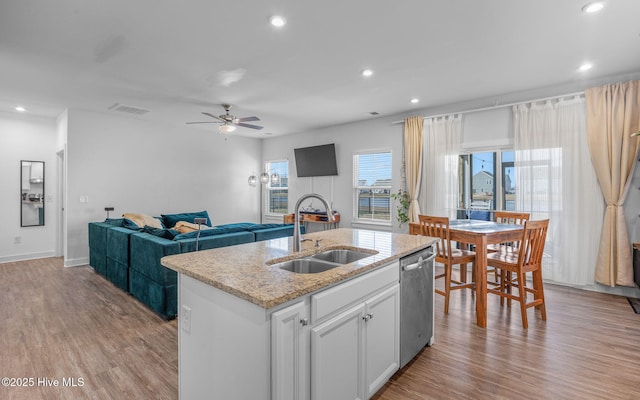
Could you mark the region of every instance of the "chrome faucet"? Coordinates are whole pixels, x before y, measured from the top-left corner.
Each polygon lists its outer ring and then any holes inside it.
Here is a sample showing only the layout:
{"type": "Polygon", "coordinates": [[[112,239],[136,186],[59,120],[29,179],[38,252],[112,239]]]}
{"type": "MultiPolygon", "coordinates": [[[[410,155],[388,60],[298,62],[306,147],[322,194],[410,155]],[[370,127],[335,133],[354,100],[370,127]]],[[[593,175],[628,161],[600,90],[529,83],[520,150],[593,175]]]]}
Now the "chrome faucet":
{"type": "Polygon", "coordinates": [[[318,194],[310,193],[312,194],[306,194],[300,197],[297,202],[294,209],[294,227],[293,250],[295,252],[299,252],[301,249],[300,219],[299,209],[303,201],[310,198],[315,198],[321,201],[326,209],[328,221],[333,223],[335,220],[332,210],[328,203],[324,197],[318,194]]]}

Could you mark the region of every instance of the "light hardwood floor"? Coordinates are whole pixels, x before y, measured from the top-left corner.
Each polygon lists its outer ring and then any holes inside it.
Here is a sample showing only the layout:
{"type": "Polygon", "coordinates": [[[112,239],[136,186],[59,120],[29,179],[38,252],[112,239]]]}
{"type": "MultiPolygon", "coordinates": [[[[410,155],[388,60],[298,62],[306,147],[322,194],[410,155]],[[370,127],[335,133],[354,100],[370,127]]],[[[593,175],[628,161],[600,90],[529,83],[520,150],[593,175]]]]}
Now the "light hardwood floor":
{"type": "MultiPolygon", "coordinates": [[[[436,344],[426,349],[376,394],[376,400],[436,399],[640,399],[640,315],[634,314],[626,298],[550,285],[546,285],[548,321],[544,322],[530,309],[528,330],[522,330],[518,306],[500,308],[498,299],[490,295],[488,309],[488,327],[484,329],[476,327],[473,297],[469,292],[452,294],[449,316],[444,314],[442,296],[436,296],[436,344]]],[[[0,377],[35,379],[33,387],[0,387],[0,399],[178,399],[177,359],[177,321],[163,321],[141,304],[86,267],[64,268],[59,257],[21,262],[0,264],[0,377]],[[44,386],[44,378],[50,381],[73,378],[76,384],[83,378],[84,386],[68,387],[44,386]]],[[[211,398],[218,400],[213,392],[211,398]]]]}

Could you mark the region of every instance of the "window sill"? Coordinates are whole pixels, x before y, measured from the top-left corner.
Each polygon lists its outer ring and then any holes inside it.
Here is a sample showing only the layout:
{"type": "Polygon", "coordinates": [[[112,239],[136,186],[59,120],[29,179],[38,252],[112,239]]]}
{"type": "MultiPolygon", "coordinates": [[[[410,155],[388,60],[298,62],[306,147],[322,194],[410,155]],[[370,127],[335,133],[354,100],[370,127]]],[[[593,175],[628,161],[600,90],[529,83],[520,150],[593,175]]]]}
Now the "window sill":
{"type": "Polygon", "coordinates": [[[353,219],[352,222],[352,226],[357,225],[366,225],[377,226],[388,227],[392,227],[392,223],[389,221],[379,221],[365,220],[353,219]]]}

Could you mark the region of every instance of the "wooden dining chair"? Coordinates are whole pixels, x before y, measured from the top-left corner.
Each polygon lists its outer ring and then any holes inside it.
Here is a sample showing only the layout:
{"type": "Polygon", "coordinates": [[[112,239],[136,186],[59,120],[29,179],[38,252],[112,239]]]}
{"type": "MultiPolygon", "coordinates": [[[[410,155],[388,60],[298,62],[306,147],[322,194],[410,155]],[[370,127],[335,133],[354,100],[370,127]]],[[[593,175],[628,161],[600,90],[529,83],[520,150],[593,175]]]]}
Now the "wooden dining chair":
{"type": "Polygon", "coordinates": [[[436,279],[444,278],[444,290],[440,290],[436,289],[435,292],[445,297],[444,313],[448,315],[449,306],[450,292],[453,290],[469,288],[475,291],[475,282],[468,283],[452,279],[452,271],[453,265],[460,265],[460,269],[466,270],[467,263],[472,263],[475,274],[475,252],[466,250],[462,250],[456,249],[451,246],[449,220],[447,217],[439,217],[423,215],[419,215],[419,219],[422,234],[426,236],[436,237],[441,239],[435,244],[436,250],[436,262],[444,264],[444,272],[435,276],[436,279]]]}
{"type": "Polygon", "coordinates": [[[487,264],[500,270],[499,284],[496,288],[492,284],[487,284],[487,292],[501,296],[501,305],[506,297],[509,306],[513,299],[518,301],[520,305],[523,328],[528,329],[527,308],[534,307],[540,309],[542,319],[546,321],[546,312],[542,276],[542,261],[549,220],[525,221],[522,238],[517,251],[505,250],[487,254],[487,264]],[[527,272],[532,274],[532,287],[527,286],[526,277],[527,272]],[[517,294],[512,294],[511,288],[517,288],[517,294]],[[533,295],[533,299],[529,301],[529,294],[533,295]]]}
{"type": "MultiPolygon", "coordinates": [[[[495,211],[495,222],[499,223],[508,224],[514,224],[523,225],[530,217],[530,213],[517,212],[505,211],[495,211]]],[[[491,244],[487,246],[487,251],[491,252],[505,250],[504,246],[507,246],[506,250],[512,250],[517,249],[518,242],[511,242],[507,243],[491,244]]]]}

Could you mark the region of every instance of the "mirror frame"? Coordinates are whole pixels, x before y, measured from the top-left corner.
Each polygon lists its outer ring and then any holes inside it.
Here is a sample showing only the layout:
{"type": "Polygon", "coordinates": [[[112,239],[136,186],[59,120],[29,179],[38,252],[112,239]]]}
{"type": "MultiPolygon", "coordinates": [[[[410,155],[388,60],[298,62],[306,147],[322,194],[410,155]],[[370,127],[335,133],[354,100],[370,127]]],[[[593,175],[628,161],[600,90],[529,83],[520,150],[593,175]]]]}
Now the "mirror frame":
{"type": "Polygon", "coordinates": [[[20,160],[20,227],[26,227],[45,226],[45,161],[20,160]],[[29,174],[28,178],[24,176],[24,167],[26,167],[25,163],[31,163],[28,165],[32,165],[35,163],[42,163],[42,175],[41,182],[34,182],[29,174]],[[29,223],[25,223],[24,207],[28,207],[31,206],[42,209],[38,213],[38,220],[36,224],[29,223]],[[42,185],[41,193],[31,193],[32,187],[31,189],[31,184],[42,185]],[[36,195],[37,200],[33,200],[34,197],[30,195],[36,195]],[[28,182],[28,186],[24,185],[28,182]],[[37,206],[41,204],[41,208],[37,206]]]}

